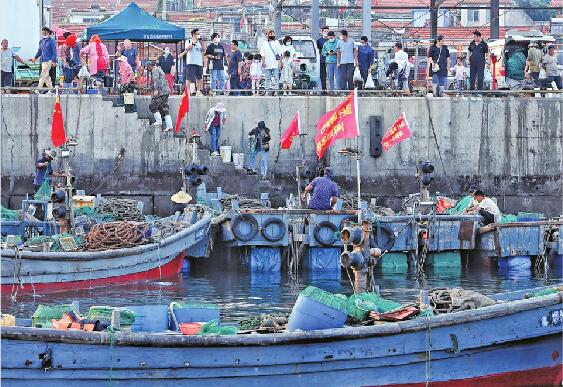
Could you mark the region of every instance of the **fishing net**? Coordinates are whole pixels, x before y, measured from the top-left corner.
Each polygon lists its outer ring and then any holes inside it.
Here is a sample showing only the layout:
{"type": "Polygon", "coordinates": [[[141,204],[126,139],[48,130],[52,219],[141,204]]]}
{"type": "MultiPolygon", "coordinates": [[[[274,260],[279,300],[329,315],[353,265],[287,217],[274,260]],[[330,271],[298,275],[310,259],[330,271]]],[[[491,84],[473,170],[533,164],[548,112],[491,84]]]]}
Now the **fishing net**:
{"type": "Polygon", "coordinates": [[[363,293],[359,294],[355,294],[349,297],[347,303],[347,311],[348,315],[361,321],[365,319],[370,311],[375,311],[378,313],[383,313],[391,311],[402,306],[401,304],[394,301],[385,299],[374,293],[363,293]]]}
{"type": "Polygon", "coordinates": [[[530,293],[526,293],[524,297],[526,299],[531,298],[544,296],[546,295],[558,293],[559,291],[563,290],[563,287],[559,288],[553,288],[545,289],[535,292],[530,293]]]}
{"type": "Polygon", "coordinates": [[[289,314],[285,313],[273,313],[271,314],[264,314],[251,316],[246,318],[239,321],[239,330],[270,330],[274,331],[281,330],[288,322],[289,314]]]}
{"type": "Polygon", "coordinates": [[[467,195],[458,201],[454,207],[445,210],[445,213],[449,215],[453,215],[460,214],[468,207],[473,198],[471,195],[467,195]]]}
{"type": "Polygon", "coordinates": [[[333,294],[320,289],[313,286],[309,286],[300,292],[299,296],[303,296],[316,301],[320,303],[347,314],[347,296],[340,294],[333,294]]]}
{"type": "Polygon", "coordinates": [[[42,235],[29,238],[25,241],[25,246],[36,246],[41,245],[46,242],[52,243],[50,247],[50,251],[53,252],[63,251],[60,242],[60,238],[71,237],[74,241],[78,249],[81,249],[84,245],[84,239],[80,237],[67,233],[64,233],[51,236],[44,236],[42,235]]]}
{"type": "Polygon", "coordinates": [[[51,192],[51,187],[47,179],[42,184],[38,190],[34,195],[34,199],[37,200],[41,200],[46,201],[50,200],[52,191],[51,192]]]}
{"type": "Polygon", "coordinates": [[[508,223],[517,222],[517,220],[518,220],[516,215],[508,214],[501,214],[500,217],[500,222],[501,224],[508,223]]]}
{"type": "Polygon", "coordinates": [[[114,310],[120,311],[120,325],[132,325],[135,321],[135,314],[133,311],[123,308],[119,308],[108,306],[91,306],[88,313],[88,319],[104,321],[111,321],[111,317],[114,310]]]}
{"type": "Polygon", "coordinates": [[[98,212],[92,207],[85,206],[74,209],[74,213],[75,217],[85,216],[86,217],[96,219],[104,222],[109,221],[114,221],[118,218],[112,213],[102,212],[98,212]]]}
{"type": "Polygon", "coordinates": [[[0,205],[0,219],[3,221],[16,221],[21,219],[21,210],[12,210],[7,208],[0,205]]]}
{"type": "Polygon", "coordinates": [[[79,314],[79,312],[74,305],[70,304],[56,305],[44,305],[40,304],[32,316],[32,323],[34,327],[38,324],[45,328],[52,327],[51,319],[55,319],[57,320],[62,318],[64,313],[71,311],[76,314],[79,314]]]}
{"type": "Polygon", "coordinates": [[[206,336],[211,335],[235,335],[239,332],[236,326],[220,326],[216,320],[211,321],[206,323],[201,326],[201,329],[198,335],[206,336]]]}
{"type": "Polygon", "coordinates": [[[218,305],[209,303],[203,303],[189,302],[185,301],[187,302],[172,302],[170,305],[172,309],[219,309],[218,305]]]}

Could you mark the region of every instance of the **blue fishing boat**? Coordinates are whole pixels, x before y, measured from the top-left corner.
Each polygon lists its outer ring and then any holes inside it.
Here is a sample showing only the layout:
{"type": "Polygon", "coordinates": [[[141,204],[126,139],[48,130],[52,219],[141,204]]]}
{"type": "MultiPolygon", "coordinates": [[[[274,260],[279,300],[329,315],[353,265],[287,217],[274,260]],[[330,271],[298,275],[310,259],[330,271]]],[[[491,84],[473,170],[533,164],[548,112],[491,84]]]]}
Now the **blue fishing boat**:
{"type": "Polygon", "coordinates": [[[523,290],[494,296],[497,302],[491,306],[399,322],[389,322],[368,326],[275,334],[255,334],[231,336],[184,336],[175,332],[153,333],[61,331],[57,330],[17,326],[2,328],[2,380],[9,386],[61,386],[69,383],[79,386],[101,385],[124,386],[172,386],[185,385],[218,386],[318,386],[398,386],[429,385],[435,386],[560,385],[562,380],[562,363],[563,291],[525,299],[523,290]]]}
{"type": "Polygon", "coordinates": [[[156,242],[132,247],[101,251],[68,251],[46,252],[23,251],[16,248],[2,248],[1,253],[1,290],[6,291],[16,291],[55,290],[82,287],[97,286],[121,282],[129,282],[162,278],[180,273],[186,255],[186,251],[207,239],[211,221],[211,215],[205,214],[193,224],[156,242]]]}

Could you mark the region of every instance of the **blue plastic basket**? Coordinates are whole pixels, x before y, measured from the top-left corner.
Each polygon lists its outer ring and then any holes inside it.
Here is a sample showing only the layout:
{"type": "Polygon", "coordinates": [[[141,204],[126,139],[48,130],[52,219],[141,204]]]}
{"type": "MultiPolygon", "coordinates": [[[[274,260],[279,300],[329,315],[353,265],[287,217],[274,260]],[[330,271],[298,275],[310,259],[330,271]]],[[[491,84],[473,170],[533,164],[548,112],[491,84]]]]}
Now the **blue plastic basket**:
{"type": "Polygon", "coordinates": [[[197,305],[191,306],[188,303],[185,307],[174,302],[169,305],[170,317],[170,330],[178,330],[181,323],[196,322],[207,322],[215,320],[220,324],[220,312],[219,308],[213,305],[209,305],[209,307],[198,307],[197,305]]]}

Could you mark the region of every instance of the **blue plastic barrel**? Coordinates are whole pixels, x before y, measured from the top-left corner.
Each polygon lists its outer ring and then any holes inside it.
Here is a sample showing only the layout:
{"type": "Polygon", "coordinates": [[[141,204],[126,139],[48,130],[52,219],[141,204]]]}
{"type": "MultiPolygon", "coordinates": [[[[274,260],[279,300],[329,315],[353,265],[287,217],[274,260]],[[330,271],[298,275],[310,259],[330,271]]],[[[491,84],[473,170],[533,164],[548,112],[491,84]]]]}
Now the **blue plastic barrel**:
{"type": "Polygon", "coordinates": [[[287,329],[290,332],[297,330],[307,331],[329,329],[342,327],[345,323],[347,318],[347,314],[338,310],[304,296],[300,295],[295,304],[289,317],[287,329]]]}
{"type": "Polygon", "coordinates": [[[135,321],[131,328],[131,332],[164,332],[168,330],[169,323],[168,310],[168,305],[145,305],[141,306],[130,306],[125,308],[135,312],[135,321]]]}

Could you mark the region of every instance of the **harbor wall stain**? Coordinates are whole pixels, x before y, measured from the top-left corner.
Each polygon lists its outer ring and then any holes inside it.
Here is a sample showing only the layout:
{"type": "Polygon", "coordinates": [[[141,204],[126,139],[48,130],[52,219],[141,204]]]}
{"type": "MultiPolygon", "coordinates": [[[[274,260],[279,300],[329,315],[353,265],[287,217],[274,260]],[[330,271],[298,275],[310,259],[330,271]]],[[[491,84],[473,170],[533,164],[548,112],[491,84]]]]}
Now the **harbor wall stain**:
{"type": "MultiPolygon", "coordinates": [[[[361,161],[362,190],[367,198],[376,197],[378,204],[398,208],[404,196],[417,191],[416,166],[419,161],[429,159],[436,165],[435,180],[430,190],[448,195],[464,193],[470,185],[477,185],[496,198],[503,212],[536,211],[552,216],[562,214],[562,122],[563,98],[509,97],[505,98],[420,98],[363,97],[359,99],[360,138],[338,141],[327,153],[325,159],[334,171],[341,188],[353,192],[355,188],[355,161],[336,152],[343,146],[359,148],[364,155],[361,161]],[[381,116],[384,131],[404,112],[413,133],[412,137],[376,158],[369,156],[369,116],[381,116]]],[[[342,101],[341,97],[297,97],[200,97],[191,99],[187,125],[188,133],[197,130],[201,134],[200,161],[210,166],[210,173],[204,180],[209,190],[221,185],[224,191],[250,196],[269,191],[275,205],[282,205],[284,196],[296,191],[294,180],[295,166],[300,159],[298,140],[290,150],[279,150],[280,138],[296,111],[300,110],[306,164],[314,171],[316,167],[314,141],[317,119],[342,101]],[[234,153],[246,153],[247,134],[262,119],[271,130],[272,141],[268,169],[274,174],[269,181],[260,181],[215,158],[210,161],[206,150],[210,140],[203,123],[206,111],[220,100],[227,107],[227,121],[221,136],[221,145],[231,145],[234,153]]],[[[180,167],[186,160],[190,160],[185,139],[162,134],[149,125],[148,96],[136,97],[138,113],[126,114],[123,107],[114,107],[111,101],[90,95],[64,95],[61,101],[65,114],[66,133],[78,140],[71,162],[79,189],[110,196],[128,196],[144,201],[148,210],[162,215],[170,211],[169,196],[181,188],[180,167]],[[126,150],[123,161],[116,166],[116,158],[122,148],[126,150]]],[[[51,118],[55,101],[52,95],[2,95],[1,145],[2,203],[16,209],[26,193],[32,193],[34,162],[43,148],[50,147],[51,118]]],[[[170,107],[174,121],[181,96],[171,96],[170,107]]],[[[57,160],[53,168],[61,168],[57,160]]]]}

